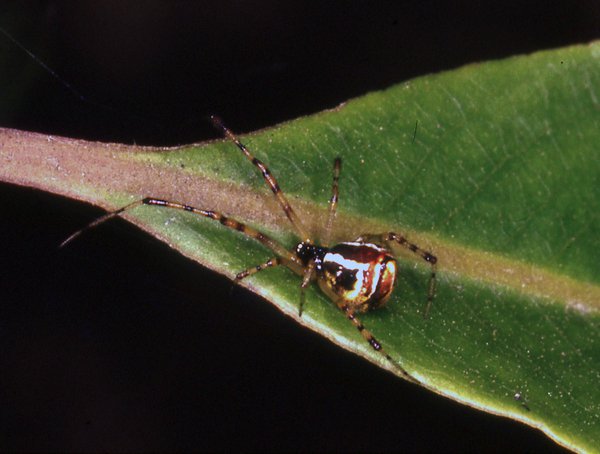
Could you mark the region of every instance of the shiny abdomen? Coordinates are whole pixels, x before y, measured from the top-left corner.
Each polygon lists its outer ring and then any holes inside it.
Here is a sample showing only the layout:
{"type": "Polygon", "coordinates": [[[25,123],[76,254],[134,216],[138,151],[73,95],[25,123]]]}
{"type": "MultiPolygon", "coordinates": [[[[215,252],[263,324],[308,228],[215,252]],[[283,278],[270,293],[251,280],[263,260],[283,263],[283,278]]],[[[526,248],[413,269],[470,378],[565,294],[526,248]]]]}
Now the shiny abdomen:
{"type": "Polygon", "coordinates": [[[333,247],[324,255],[320,272],[319,284],[323,291],[335,300],[342,299],[358,311],[363,312],[382,306],[387,302],[395,283],[397,268],[397,263],[386,248],[372,243],[350,242],[348,243],[341,243],[333,247]]]}

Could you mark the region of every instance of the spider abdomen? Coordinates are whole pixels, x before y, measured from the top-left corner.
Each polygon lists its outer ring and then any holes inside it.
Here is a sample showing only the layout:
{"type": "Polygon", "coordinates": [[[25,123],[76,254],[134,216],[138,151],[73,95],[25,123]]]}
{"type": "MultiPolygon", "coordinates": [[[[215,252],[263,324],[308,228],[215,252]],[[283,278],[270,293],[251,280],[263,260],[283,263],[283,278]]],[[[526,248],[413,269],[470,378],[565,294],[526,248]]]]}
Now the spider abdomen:
{"type": "Polygon", "coordinates": [[[348,242],[339,244],[329,249],[323,257],[319,272],[320,275],[318,281],[322,290],[335,300],[341,298],[360,313],[382,306],[387,302],[395,284],[397,268],[397,262],[387,249],[377,244],[360,242],[348,242]]]}

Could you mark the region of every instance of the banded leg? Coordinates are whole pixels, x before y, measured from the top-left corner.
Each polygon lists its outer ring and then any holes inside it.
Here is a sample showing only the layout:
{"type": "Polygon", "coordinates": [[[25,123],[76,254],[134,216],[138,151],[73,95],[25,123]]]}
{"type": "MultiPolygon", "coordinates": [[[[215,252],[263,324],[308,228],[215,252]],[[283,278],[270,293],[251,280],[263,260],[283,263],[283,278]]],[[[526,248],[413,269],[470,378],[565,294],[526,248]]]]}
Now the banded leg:
{"type": "Polygon", "coordinates": [[[349,321],[356,327],[363,337],[371,346],[375,350],[384,356],[394,367],[397,370],[401,373],[404,378],[413,383],[419,384],[419,382],[411,375],[396,361],[388,354],[384,350],[380,342],[375,338],[371,332],[367,330],[359,319],[355,316],[355,312],[352,307],[342,300],[339,300],[335,302],[339,309],[343,311],[349,321]]]}
{"type": "Polygon", "coordinates": [[[264,163],[252,155],[245,145],[239,141],[235,134],[224,125],[219,117],[212,115],[211,119],[215,127],[221,130],[225,136],[231,140],[242,152],[260,171],[264,179],[271,189],[283,210],[300,237],[302,241],[310,243],[312,242],[300,220],[294,211],[281,190],[277,181],[264,163]]]}
{"type": "Polygon", "coordinates": [[[296,264],[300,266],[302,265],[297,257],[273,239],[255,229],[227,216],[215,211],[196,208],[192,206],[180,203],[149,197],[136,201],[114,211],[108,213],[100,217],[81,229],[74,233],[61,243],[60,247],[66,245],[85,231],[95,227],[115,217],[128,210],[141,205],[149,205],[176,209],[207,217],[216,221],[227,227],[240,232],[247,236],[255,239],[269,248],[279,256],[288,261],[296,264]]]}
{"type": "Polygon", "coordinates": [[[301,284],[300,291],[299,316],[300,317],[302,316],[303,310],[305,303],[305,290],[310,284],[314,276],[316,264],[312,259],[308,264],[303,271],[303,280],[301,284]]]}
{"type": "Polygon", "coordinates": [[[240,272],[235,276],[235,281],[239,281],[247,277],[257,273],[267,268],[275,267],[281,264],[281,260],[277,257],[275,257],[270,259],[264,263],[240,272]]]}
{"type": "Polygon", "coordinates": [[[322,245],[328,248],[331,238],[331,234],[336,213],[337,206],[339,193],[339,179],[341,168],[341,158],[337,157],[334,161],[333,179],[332,188],[332,194],[330,199],[328,219],[327,222],[322,240],[322,245]]]}
{"type": "Polygon", "coordinates": [[[428,315],[435,295],[436,283],[436,271],[437,257],[421,248],[413,243],[410,242],[401,235],[393,232],[389,232],[381,236],[383,239],[388,244],[393,241],[418,255],[424,260],[430,264],[431,268],[431,272],[429,281],[427,301],[424,313],[425,319],[428,315]]]}

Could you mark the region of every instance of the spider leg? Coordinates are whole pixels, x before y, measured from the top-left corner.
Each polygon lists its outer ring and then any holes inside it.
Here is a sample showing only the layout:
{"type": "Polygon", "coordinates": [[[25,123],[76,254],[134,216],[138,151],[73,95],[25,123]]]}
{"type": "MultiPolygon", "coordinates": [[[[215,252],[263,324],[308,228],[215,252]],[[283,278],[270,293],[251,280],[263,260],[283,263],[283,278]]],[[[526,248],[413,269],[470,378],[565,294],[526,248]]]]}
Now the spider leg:
{"type": "Polygon", "coordinates": [[[238,273],[235,277],[235,281],[239,281],[247,277],[257,273],[267,268],[279,266],[282,262],[279,257],[273,257],[264,263],[251,268],[250,268],[238,273]]]}
{"type": "Polygon", "coordinates": [[[303,310],[305,303],[305,290],[310,284],[314,276],[315,270],[316,265],[314,260],[311,260],[308,264],[303,271],[303,280],[301,284],[300,291],[299,316],[300,317],[302,316],[303,310]]]}
{"type": "Polygon", "coordinates": [[[413,383],[419,384],[419,382],[410,374],[396,361],[388,354],[386,353],[381,344],[373,335],[370,331],[366,329],[362,323],[355,315],[355,309],[342,299],[335,302],[339,309],[344,312],[347,318],[358,330],[362,336],[371,346],[375,350],[385,357],[385,359],[391,363],[397,371],[399,371],[404,378],[413,383]]]}
{"type": "Polygon", "coordinates": [[[428,288],[428,294],[424,314],[425,319],[428,315],[435,295],[436,285],[436,271],[437,257],[429,252],[424,250],[415,244],[410,242],[402,235],[393,232],[389,232],[381,236],[384,241],[389,244],[392,241],[404,247],[414,253],[418,255],[431,266],[431,271],[428,288]]]}
{"type": "Polygon", "coordinates": [[[281,190],[277,181],[265,164],[254,156],[251,153],[245,145],[239,141],[235,134],[224,125],[219,117],[212,115],[211,119],[214,125],[223,132],[223,134],[233,142],[242,152],[260,171],[264,179],[271,189],[283,210],[302,240],[308,243],[312,242],[305,228],[281,190]]]}
{"type": "Polygon", "coordinates": [[[141,205],[150,205],[175,209],[194,213],[214,220],[229,228],[240,232],[247,236],[255,239],[270,249],[285,260],[300,266],[301,264],[296,256],[285,248],[275,240],[253,228],[234,219],[226,216],[216,211],[200,209],[195,207],[177,202],[170,201],[149,197],[136,201],[114,211],[108,213],[100,217],[81,229],[74,233],[61,243],[61,247],[70,242],[85,231],[95,227],[115,217],[128,210],[141,205]]]}
{"type": "Polygon", "coordinates": [[[337,157],[334,161],[333,181],[332,186],[332,194],[330,199],[328,219],[326,225],[324,234],[322,240],[322,244],[324,247],[328,247],[330,242],[333,225],[336,214],[339,192],[339,177],[341,169],[341,158],[337,157]]]}

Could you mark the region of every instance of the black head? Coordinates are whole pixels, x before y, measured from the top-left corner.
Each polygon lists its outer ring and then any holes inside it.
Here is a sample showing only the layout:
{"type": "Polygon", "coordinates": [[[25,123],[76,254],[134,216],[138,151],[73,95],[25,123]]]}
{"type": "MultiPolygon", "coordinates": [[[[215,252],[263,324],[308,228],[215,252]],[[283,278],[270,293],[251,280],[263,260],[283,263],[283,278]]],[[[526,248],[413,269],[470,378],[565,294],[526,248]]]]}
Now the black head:
{"type": "Polygon", "coordinates": [[[301,260],[304,265],[308,265],[311,260],[315,261],[318,265],[321,263],[324,256],[328,251],[328,249],[323,247],[318,246],[311,243],[301,242],[297,244],[295,251],[297,257],[301,260]]]}

